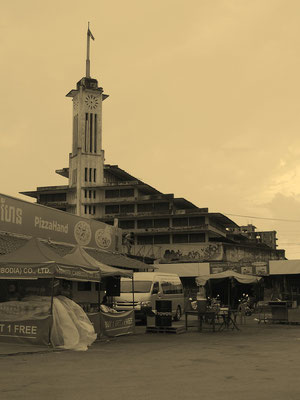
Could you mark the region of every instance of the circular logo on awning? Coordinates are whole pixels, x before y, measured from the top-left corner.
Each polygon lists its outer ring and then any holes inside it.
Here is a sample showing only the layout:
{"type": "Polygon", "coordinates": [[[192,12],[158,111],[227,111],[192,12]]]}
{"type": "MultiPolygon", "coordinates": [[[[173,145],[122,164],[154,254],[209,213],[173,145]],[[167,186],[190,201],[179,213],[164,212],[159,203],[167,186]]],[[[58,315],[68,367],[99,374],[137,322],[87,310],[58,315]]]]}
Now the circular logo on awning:
{"type": "Polygon", "coordinates": [[[106,249],[106,248],[110,247],[110,246],[112,242],[112,237],[110,232],[104,229],[98,229],[95,233],[95,240],[98,247],[106,249]]]}
{"type": "Polygon", "coordinates": [[[89,244],[91,240],[92,234],[90,226],[87,222],[83,221],[80,221],[75,225],[74,230],[74,235],[76,240],[79,245],[85,245],[89,244]]]}

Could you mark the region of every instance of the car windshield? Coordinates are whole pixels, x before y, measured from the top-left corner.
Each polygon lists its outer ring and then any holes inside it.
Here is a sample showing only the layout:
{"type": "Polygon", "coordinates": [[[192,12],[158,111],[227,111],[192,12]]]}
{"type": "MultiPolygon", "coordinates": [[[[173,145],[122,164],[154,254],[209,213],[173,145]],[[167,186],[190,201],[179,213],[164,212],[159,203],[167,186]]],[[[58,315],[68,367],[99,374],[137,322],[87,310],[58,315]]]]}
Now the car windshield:
{"type": "MultiPolygon", "coordinates": [[[[134,293],[146,293],[150,292],[151,287],[152,283],[151,281],[134,281],[133,283],[134,289],[134,293]]],[[[121,287],[120,292],[123,293],[132,293],[132,281],[121,281],[121,287]]]]}

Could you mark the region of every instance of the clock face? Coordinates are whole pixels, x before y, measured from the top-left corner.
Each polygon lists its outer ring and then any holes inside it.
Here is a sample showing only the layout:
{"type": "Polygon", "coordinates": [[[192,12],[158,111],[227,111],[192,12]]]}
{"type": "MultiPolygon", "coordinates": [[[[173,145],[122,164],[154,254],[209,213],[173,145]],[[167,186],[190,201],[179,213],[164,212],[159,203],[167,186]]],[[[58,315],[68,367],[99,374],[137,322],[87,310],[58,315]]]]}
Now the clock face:
{"type": "Polygon", "coordinates": [[[87,106],[89,110],[93,111],[97,109],[98,105],[98,98],[92,95],[93,94],[88,94],[85,99],[85,103],[87,106]]]}

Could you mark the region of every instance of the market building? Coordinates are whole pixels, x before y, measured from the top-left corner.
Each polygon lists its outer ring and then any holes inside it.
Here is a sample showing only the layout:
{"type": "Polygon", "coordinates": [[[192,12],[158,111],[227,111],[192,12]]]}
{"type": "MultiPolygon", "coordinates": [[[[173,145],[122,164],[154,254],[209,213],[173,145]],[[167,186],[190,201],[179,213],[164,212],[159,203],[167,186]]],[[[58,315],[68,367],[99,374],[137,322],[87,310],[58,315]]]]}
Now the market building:
{"type": "Polygon", "coordinates": [[[102,103],[108,96],[99,85],[97,80],[90,77],[89,40],[88,36],[88,50],[86,64],[86,76],[78,81],[75,89],[70,90],[66,96],[73,100],[73,130],[72,151],[69,156],[69,166],[55,171],[69,180],[67,185],[39,187],[33,191],[23,191],[22,194],[35,198],[37,203],[78,215],[104,222],[109,225],[117,223],[124,233],[123,251],[131,255],[166,263],[181,262],[228,262],[239,263],[265,261],[284,258],[284,250],[277,250],[275,236],[272,244],[261,231],[260,236],[254,231],[246,232],[228,217],[220,213],[212,213],[206,208],[200,208],[184,198],[177,198],[172,194],[165,194],[115,165],[105,164],[102,143],[102,103]]]}

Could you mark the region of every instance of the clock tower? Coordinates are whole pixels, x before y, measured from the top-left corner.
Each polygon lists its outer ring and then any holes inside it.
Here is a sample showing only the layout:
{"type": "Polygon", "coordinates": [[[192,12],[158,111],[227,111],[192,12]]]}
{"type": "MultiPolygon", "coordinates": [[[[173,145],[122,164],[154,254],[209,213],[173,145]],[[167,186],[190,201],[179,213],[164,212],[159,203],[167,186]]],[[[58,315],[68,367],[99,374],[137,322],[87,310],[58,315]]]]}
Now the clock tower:
{"type": "Polygon", "coordinates": [[[96,206],[92,203],[96,203],[96,187],[103,184],[104,156],[104,151],[102,148],[102,102],[108,97],[98,85],[98,81],[90,77],[90,61],[89,56],[90,42],[90,38],[95,39],[88,27],[87,38],[86,76],[81,79],[77,84],[77,88],[72,90],[65,96],[73,98],[73,129],[72,152],[69,156],[69,186],[71,190],[69,194],[70,198],[70,203],[75,205],[75,214],[94,217],[96,213],[96,206]]]}

